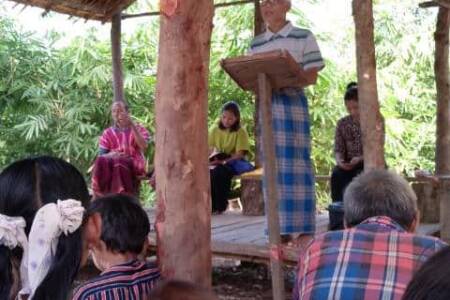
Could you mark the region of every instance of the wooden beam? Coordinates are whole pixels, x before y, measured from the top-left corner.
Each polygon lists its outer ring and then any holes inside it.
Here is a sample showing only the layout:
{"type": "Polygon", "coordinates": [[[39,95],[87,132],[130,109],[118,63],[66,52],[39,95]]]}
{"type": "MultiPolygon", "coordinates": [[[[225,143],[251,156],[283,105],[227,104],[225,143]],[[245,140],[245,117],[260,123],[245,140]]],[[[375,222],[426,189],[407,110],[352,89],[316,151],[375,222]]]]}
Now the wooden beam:
{"type": "Polygon", "coordinates": [[[213,12],[213,0],[189,0],[177,1],[177,6],[167,6],[174,3],[165,0],[160,2],[167,5],[166,10],[161,16],[156,94],[156,152],[155,156],[157,185],[157,209],[156,225],[158,244],[158,255],[163,276],[167,279],[176,279],[187,280],[209,288],[211,284],[211,208],[209,170],[208,166],[207,119],[209,60],[213,12]]]}
{"type": "Polygon", "coordinates": [[[121,40],[121,13],[112,16],[111,30],[112,64],[113,82],[113,86],[114,102],[119,101],[125,101],[124,93],[124,89],[122,61],[121,40]]]}
{"type": "MultiPolygon", "coordinates": [[[[252,3],[256,0],[241,0],[243,1],[238,1],[221,3],[215,4],[214,7],[215,9],[220,8],[228,7],[230,6],[243,5],[251,3],[252,3]]],[[[127,19],[141,17],[149,17],[161,15],[159,11],[152,11],[154,12],[149,12],[134,14],[124,14],[122,15],[122,19],[127,19]]]]}
{"type": "Polygon", "coordinates": [[[421,8],[440,7],[438,6],[450,9],[450,1],[441,1],[437,0],[435,1],[428,1],[420,3],[419,6],[421,8]]]}
{"type": "Polygon", "coordinates": [[[374,35],[373,7],[372,0],[353,0],[353,13],[356,30],[356,54],[357,58],[358,90],[360,120],[363,138],[364,160],[364,170],[381,169],[385,168],[384,151],[384,127],[378,100],[376,72],[376,65],[374,35]]]}
{"type": "MultiPolygon", "coordinates": [[[[436,161],[436,174],[441,177],[450,175],[450,126],[449,122],[450,116],[450,107],[449,68],[449,34],[450,16],[449,9],[440,6],[438,14],[435,36],[435,61],[434,66],[436,82],[437,96],[437,122],[436,161]]],[[[441,179],[441,183],[438,192],[438,200],[441,206],[441,238],[450,243],[450,219],[448,218],[450,211],[450,195],[449,180],[441,179]]]]}
{"type": "Polygon", "coordinates": [[[265,177],[267,184],[267,201],[266,199],[269,237],[270,260],[272,279],[273,299],[278,300],[285,299],[283,264],[280,245],[281,245],[278,202],[277,181],[276,171],[277,167],[275,151],[275,145],[273,136],[272,119],[272,88],[267,74],[258,74],[258,96],[260,105],[260,109],[262,117],[262,143],[264,158],[265,177]]]}

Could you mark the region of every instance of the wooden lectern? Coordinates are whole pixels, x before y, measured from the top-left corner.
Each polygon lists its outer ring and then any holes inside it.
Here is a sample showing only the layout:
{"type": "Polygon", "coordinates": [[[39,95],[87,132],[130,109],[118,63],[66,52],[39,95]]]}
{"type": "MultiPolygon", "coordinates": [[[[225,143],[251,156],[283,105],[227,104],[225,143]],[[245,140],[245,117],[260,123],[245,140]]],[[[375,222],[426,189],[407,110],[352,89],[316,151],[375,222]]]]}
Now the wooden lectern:
{"type": "Polygon", "coordinates": [[[302,70],[299,65],[286,50],[277,50],[264,53],[221,60],[221,66],[242,89],[255,92],[259,99],[262,129],[262,144],[264,156],[264,176],[266,176],[267,188],[267,207],[266,209],[268,221],[269,241],[269,247],[272,277],[272,283],[274,299],[284,299],[284,279],[282,266],[280,230],[278,206],[275,147],[273,137],[271,105],[272,91],[287,87],[301,87],[307,85],[307,81],[302,70]]]}

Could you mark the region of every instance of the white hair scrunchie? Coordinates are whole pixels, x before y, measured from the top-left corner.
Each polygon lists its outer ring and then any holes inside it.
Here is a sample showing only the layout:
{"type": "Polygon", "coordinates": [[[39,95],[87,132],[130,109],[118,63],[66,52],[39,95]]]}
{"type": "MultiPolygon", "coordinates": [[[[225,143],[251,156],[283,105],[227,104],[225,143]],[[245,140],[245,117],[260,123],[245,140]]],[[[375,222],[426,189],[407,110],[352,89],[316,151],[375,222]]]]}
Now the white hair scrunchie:
{"type": "Polygon", "coordinates": [[[38,210],[34,219],[29,236],[29,249],[33,250],[29,252],[28,261],[28,277],[30,282],[29,289],[30,300],[37,288],[46,276],[52,264],[57,248],[59,238],[62,233],[66,235],[70,234],[77,230],[82,224],[84,209],[80,201],[69,199],[63,201],[59,200],[55,203],[50,203],[45,205],[38,210]]]}
{"type": "Polygon", "coordinates": [[[26,233],[25,234],[26,222],[23,217],[12,217],[0,214],[0,244],[5,246],[12,250],[13,249],[19,246],[23,249],[23,253],[21,262],[20,267],[21,281],[21,285],[25,292],[28,288],[29,284],[27,270],[28,244],[26,233]]]}
{"type": "Polygon", "coordinates": [[[23,217],[12,217],[0,214],[0,244],[5,246],[12,250],[18,246],[24,248],[23,237],[25,237],[26,242],[26,236],[25,232],[26,222],[23,217]]]}

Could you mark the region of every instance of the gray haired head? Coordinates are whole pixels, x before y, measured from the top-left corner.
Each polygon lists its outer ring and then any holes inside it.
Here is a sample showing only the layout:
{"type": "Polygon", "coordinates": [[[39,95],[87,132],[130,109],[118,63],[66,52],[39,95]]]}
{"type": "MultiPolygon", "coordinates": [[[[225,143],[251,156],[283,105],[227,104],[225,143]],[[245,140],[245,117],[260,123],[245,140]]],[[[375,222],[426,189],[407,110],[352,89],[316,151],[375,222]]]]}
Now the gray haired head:
{"type": "Polygon", "coordinates": [[[395,221],[405,229],[410,229],[417,216],[417,197],[407,181],[393,172],[385,170],[373,170],[362,174],[355,178],[347,188],[344,195],[344,218],[347,226],[352,227],[371,217],[380,216],[385,216],[389,217],[395,221]]]}

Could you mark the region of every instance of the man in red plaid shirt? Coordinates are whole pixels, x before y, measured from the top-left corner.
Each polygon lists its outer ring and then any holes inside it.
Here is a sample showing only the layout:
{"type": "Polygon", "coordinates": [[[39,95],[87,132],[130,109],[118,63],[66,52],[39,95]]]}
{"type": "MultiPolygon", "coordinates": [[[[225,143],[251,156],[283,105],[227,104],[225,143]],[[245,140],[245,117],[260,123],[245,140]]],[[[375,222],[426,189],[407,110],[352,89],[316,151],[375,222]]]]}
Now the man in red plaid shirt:
{"type": "Polygon", "coordinates": [[[344,196],[345,221],[347,230],[328,232],[315,238],[300,258],[294,293],[294,300],[307,299],[371,299],[400,299],[414,273],[427,259],[447,244],[434,237],[414,235],[418,222],[417,198],[407,182],[395,173],[383,170],[374,170],[359,176],[348,187],[344,196]]]}

